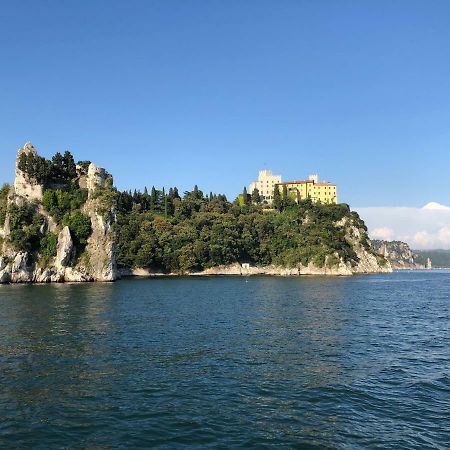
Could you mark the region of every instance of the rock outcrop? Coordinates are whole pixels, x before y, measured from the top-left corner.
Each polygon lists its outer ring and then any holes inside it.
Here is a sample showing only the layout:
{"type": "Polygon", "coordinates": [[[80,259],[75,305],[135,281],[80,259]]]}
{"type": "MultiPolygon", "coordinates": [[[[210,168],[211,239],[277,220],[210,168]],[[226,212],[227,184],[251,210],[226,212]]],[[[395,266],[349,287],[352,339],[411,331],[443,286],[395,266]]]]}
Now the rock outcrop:
{"type": "Polygon", "coordinates": [[[417,255],[413,253],[408,244],[400,241],[391,241],[373,240],[372,244],[375,250],[389,261],[392,267],[397,270],[406,269],[423,269],[425,266],[416,262],[417,255]]]}
{"type": "Polygon", "coordinates": [[[14,184],[10,194],[11,196],[11,200],[19,204],[23,203],[24,200],[41,202],[43,197],[43,186],[35,180],[28,177],[23,171],[19,169],[19,159],[22,154],[33,154],[37,157],[37,152],[33,145],[29,142],[24,145],[24,147],[19,149],[18,154],[16,159],[15,176],[14,184]]]}
{"type": "Polygon", "coordinates": [[[389,261],[382,256],[378,255],[377,251],[373,246],[372,241],[362,234],[366,231],[349,222],[351,221],[346,217],[335,225],[344,227],[346,231],[346,239],[351,245],[356,254],[358,262],[355,266],[348,267],[352,274],[365,273],[377,273],[392,272],[392,267],[389,261]]]}
{"type": "Polygon", "coordinates": [[[11,219],[8,211],[2,232],[3,246],[0,250],[0,283],[19,283],[36,282],[40,283],[57,282],[115,281],[120,275],[116,267],[114,231],[112,225],[115,221],[114,205],[108,196],[102,194],[112,186],[107,183],[108,179],[112,180],[105,170],[91,163],[86,173],[78,173],[76,181],[81,189],[87,189],[87,200],[80,211],[90,218],[92,231],[82,254],[77,254],[75,243],[69,227],[58,223],[45,209],[42,203],[45,187],[19,168],[19,160],[22,154],[38,156],[32,144],[28,143],[17,153],[15,179],[8,196],[8,205],[31,205],[40,221],[40,233],[43,237],[50,232],[57,235],[56,256],[46,257],[37,250],[27,251],[17,251],[10,243],[11,219]]]}
{"type": "Polygon", "coordinates": [[[73,255],[73,242],[70,231],[69,227],[65,226],[58,236],[57,250],[57,254],[55,260],[55,267],[59,270],[63,269],[70,265],[71,260],[73,255]]]}

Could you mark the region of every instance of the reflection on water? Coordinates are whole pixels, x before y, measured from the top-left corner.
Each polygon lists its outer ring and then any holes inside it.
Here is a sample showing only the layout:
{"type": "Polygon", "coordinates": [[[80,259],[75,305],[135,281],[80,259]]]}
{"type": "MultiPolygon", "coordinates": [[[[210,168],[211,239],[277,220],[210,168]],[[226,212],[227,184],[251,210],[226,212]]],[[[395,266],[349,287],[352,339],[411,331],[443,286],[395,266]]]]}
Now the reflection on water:
{"type": "Polygon", "coordinates": [[[346,278],[216,278],[132,280],[111,284],[0,286],[0,448],[112,448],[187,447],[236,448],[443,448],[441,443],[450,441],[446,412],[450,407],[450,380],[447,369],[450,358],[450,309],[448,273],[423,272],[346,278]]]}

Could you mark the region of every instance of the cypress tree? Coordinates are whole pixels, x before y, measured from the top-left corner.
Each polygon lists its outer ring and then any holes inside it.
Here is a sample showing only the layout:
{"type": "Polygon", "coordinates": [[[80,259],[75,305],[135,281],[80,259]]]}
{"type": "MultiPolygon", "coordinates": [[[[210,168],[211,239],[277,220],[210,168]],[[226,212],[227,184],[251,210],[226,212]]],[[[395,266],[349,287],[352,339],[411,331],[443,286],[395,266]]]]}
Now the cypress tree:
{"type": "Polygon", "coordinates": [[[163,186],[162,192],[162,196],[164,212],[165,218],[167,218],[168,214],[168,208],[167,197],[165,193],[165,189],[163,186]]]}
{"type": "Polygon", "coordinates": [[[282,200],[279,189],[279,185],[275,185],[273,195],[273,207],[276,209],[281,210],[282,206],[282,200]]]}
{"type": "Polygon", "coordinates": [[[62,156],[63,168],[63,178],[67,181],[74,179],[77,175],[76,170],[76,165],[73,156],[69,151],[65,151],[63,158],[62,156]]]}
{"type": "Polygon", "coordinates": [[[158,200],[158,198],[156,190],[154,186],[152,186],[150,197],[150,208],[153,210],[155,210],[157,206],[158,200]]]}
{"type": "Polygon", "coordinates": [[[288,195],[287,186],[283,184],[282,197],[283,206],[286,206],[288,202],[288,195]]]}
{"type": "Polygon", "coordinates": [[[249,201],[248,203],[248,195],[246,187],[244,186],[242,195],[243,197],[243,203],[244,205],[248,205],[249,201]]]}

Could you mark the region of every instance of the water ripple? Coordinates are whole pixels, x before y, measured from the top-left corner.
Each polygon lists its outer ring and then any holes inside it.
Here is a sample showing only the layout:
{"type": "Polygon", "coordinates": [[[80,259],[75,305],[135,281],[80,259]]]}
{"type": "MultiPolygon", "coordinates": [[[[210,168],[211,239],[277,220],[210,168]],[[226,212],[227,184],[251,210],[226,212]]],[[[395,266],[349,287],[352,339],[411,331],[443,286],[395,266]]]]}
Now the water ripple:
{"type": "Polygon", "coordinates": [[[450,407],[450,281],[447,273],[427,271],[345,278],[251,278],[246,282],[240,278],[135,280],[109,284],[26,286],[0,286],[0,448],[72,449],[175,448],[336,449],[445,449],[450,441],[448,414],[450,407]]]}

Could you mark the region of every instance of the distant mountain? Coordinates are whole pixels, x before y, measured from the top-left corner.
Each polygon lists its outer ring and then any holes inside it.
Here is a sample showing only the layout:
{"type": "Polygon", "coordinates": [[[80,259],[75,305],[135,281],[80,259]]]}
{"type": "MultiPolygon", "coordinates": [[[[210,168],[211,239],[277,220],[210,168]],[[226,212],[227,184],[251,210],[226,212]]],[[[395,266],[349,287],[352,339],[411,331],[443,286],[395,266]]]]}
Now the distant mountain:
{"type": "Polygon", "coordinates": [[[414,250],[416,257],[415,259],[417,263],[422,264],[426,264],[428,258],[431,258],[432,268],[450,268],[450,250],[436,249],[438,250],[414,250]]]}

